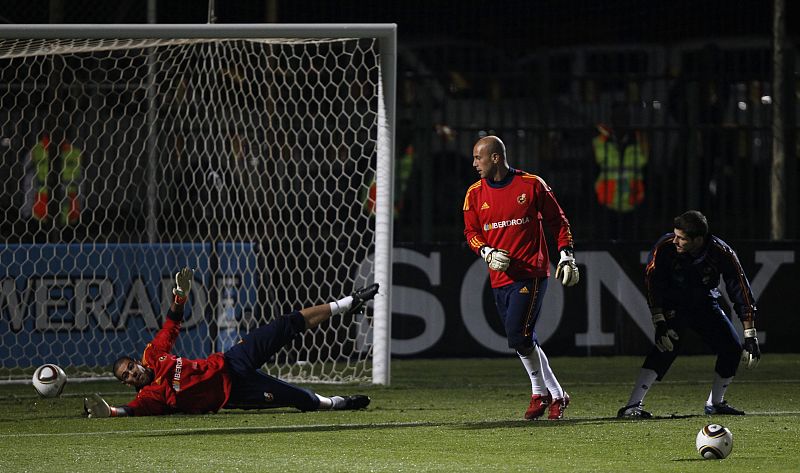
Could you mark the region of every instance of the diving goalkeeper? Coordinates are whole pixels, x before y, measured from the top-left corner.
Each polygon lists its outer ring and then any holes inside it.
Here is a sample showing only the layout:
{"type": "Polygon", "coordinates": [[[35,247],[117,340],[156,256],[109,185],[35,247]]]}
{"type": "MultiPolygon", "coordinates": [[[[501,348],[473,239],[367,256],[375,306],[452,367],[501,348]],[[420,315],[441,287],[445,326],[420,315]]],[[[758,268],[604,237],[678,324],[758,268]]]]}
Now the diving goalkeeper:
{"type": "Polygon", "coordinates": [[[266,374],[259,369],[269,358],[303,332],[314,328],[334,315],[353,313],[360,309],[378,293],[378,283],[355,291],[352,295],[336,301],[307,308],[284,315],[244,336],[238,344],[223,353],[215,353],[204,359],[187,359],[172,353],[180,328],[192,283],[193,270],[185,268],[176,274],[176,286],[173,290],[174,299],[162,328],[145,348],[140,361],[123,355],[113,363],[113,373],[122,383],[136,388],[137,396],[125,406],[111,406],[97,394],[84,400],[84,414],[91,418],[109,417],[163,415],[178,413],[198,414],[217,411],[222,408],[239,409],[294,407],[302,411],[310,411],[327,409],[350,410],[366,408],[371,399],[364,395],[326,397],[266,374]]]}

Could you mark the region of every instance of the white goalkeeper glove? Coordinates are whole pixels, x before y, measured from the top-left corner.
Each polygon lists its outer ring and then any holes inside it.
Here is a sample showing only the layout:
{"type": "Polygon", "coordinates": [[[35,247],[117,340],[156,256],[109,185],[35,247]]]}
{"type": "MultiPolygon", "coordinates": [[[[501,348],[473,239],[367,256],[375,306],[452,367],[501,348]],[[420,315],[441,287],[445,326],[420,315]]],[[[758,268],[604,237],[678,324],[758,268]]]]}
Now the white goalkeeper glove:
{"type": "Polygon", "coordinates": [[[191,289],[193,274],[193,270],[187,267],[185,267],[178,272],[175,276],[176,286],[173,290],[173,294],[182,298],[188,298],[189,293],[191,289]]]}
{"type": "Polygon", "coordinates": [[[573,250],[570,248],[561,249],[560,255],[560,259],[556,269],[555,277],[565,286],[573,286],[579,282],[579,271],[575,261],[573,250]]]}
{"type": "Polygon", "coordinates": [[[84,398],[84,414],[89,418],[102,418],[111,417],[111,411],[112,409],[108,404],[99,394],[95,393],[90,398],[84,398]]]}
{"type": "Polygon", "coordinates": [[[508,251],[494,248],[487,246],[483,246],[480,251],[482,257],[488,264],[490,269],[505,272],[508,268],[511,261],[508,251]]]}

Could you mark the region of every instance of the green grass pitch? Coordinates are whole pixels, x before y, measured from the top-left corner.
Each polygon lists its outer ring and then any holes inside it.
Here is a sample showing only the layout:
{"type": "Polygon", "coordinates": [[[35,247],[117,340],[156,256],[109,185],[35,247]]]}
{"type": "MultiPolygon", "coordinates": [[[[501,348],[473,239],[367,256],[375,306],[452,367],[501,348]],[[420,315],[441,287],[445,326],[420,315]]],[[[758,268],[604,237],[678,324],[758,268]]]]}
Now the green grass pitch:
{"type": "Polygon", "coordinates": [[[322,385],[312,387],[323,395],[365,393],[373,398],[368,410],[302,413],[289,409],[250,411],[223,411],[215,415],[101,419],[82,418],[82,396],[91,392],[100,392],[115,405],[131,399],[133,394],[114,382],[69,383],[62,398],[50,400],[37,399],[30,385],[0,386],[0,471],[89,471],[164,471],[373,472],[465,471],[486,472],[785,472],[800,471],[800,355],[766,354],[757,370],[741,370],[726,396],[731,404],[748,412],[744,417],[705,416],[701,413],[712,379],[712,356],[679,357],[665,381],[656,385],[645,401],[655,420],[616,420],[615,411],[626,402],[642,357],[553,358],[550,362],[572,399],[563,421],[523,421],[531,388],[518,359],[394,360],[391,387],[322,385]],[[695,433],[707,423],[720,423],[730,428],[734,436],[733,454],[725,460],[703,460],[694,449],[695,433]]]}

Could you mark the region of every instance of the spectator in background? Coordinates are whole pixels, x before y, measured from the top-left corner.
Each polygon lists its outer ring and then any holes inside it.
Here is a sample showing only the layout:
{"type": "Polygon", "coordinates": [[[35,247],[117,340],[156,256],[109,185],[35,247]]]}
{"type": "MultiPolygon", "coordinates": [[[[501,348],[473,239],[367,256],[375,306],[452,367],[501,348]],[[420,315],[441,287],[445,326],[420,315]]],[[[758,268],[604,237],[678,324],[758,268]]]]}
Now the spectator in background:
{"type": "Polygon", "coordinates": [[[630,120],[627,106],[622,103],[615,103],[612,110],[611,123],[597,125],[598,135],[592,140],[595,161],[600,171],[595,183],[595,191],[598,203],[604,208],[611,221],[617,224],[615,238],[620,238],[622,230],[633,224],[630,217],[631,213],[643,203],[645,195],[644,168],[648,162],[649,146],[643,133],[630,127],[630,120]]]}
{"type": "Polygon", "coordinates": [[[61,217],[63,225],[71,225],[77,223],[80,217],[80,197],[79,192],[82,173],[82,155],[81,150],[73,145],[70,141],[65,138],[60,145],[60,153],[61,167],[60,184],[64,195],[63,196],[61,217]]]}
{"type": "Polygon", "coordinates": [[[23,181],[23,191],[25,195],[25,200],[21,214],[41,221],[48,219],[48,206],[50,198],[50,189],[48,183],[50,168],[50,146],[51,142],[49,133],[43,133],[31,149],[26,160],[23,181]]]}
{"type": "Polygon", "coordinates": [[[22,214],[33,218],[39,221],[45,221],[50,217],[49,202],[61,200],[61,223],[65,225],[72,225],[78,222],[80,215],[80,182],[82,174],[82,154],[80,149],[76,147],[65,137],[58,146],[58,154],[53,153],[51,137],[49,133],[43,133],[30,151],[28,160],[25,164],[25,171],[23,181],[23,190],[26,196],[22,214]],[[58,186],[54,188],[50,185],[50,171],[60,165],[60,172],[58,178],[58,186]]]}

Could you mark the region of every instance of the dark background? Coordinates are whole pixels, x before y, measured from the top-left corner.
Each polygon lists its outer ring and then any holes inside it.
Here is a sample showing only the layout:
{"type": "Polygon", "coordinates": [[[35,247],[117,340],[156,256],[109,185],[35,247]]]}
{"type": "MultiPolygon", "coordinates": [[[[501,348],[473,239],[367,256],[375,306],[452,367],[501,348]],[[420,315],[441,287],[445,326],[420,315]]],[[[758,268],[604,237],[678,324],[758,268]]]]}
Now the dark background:
{"type": "MultiPolygon", "coordinates": [[[[216,23],[397,23],[399,37],[396,141],[398,158],[395,240],[405,242],[461,241],[461,201],[465,190],[476,178],[470,158],[473,141],[484,133],[495,133],[507,142],[510,164],[546,178],[572,222],[577,241],[654,239],[670,227],[671,218],[691,207],[708,214],[713,230],[730,239],[769,239],[772,136],[772,105],[760,98],[779,94],[787,105],[786,128],[786,239],[798,239],[800,207],[794,185],[798,180],[796,129],[798,111],[795,37],[800,27],[798,2],[786,2],[787,47],[784,90],[772,91],[772,1],[581,1],[401,1],[255,1],[215,2],[216,23]],[[634,211],[621,213],[598,204],[593,185],[603,165],[593,158],[592,143],[600,123],[609,123],[614,109],[625,110],[632,124],[650,144],[648,163],[642,168],[645,197],[634,211]]],[[[146,0],[35,0],[0,2],[0,21],[11,23],[148,23],[146,0]]],[[[160,1],[156,3],[156,23],[207,23],[209,10],[207,1],[160,1]]]]}
{"type": "MultiPolygon", "coordinates": [[[[433,1],[373,2],[360,0],[318,1],[259,1],[246,0],[231,2],[215,2],[216,23],[258,23],[272,21],[283,23],[350,23],[385,22],[398,23],[400,41],[436,32],[464,39],[475,40],[521,52],[539,47],[590,44],[598,42],[666,42],[685,39],[716,37],[739,37],[771,34],[772,2],[760,0],[738,1],[712,0],[701,1],[685,0],[661,1],[616,0],[601,2],[583,0],[521,1],[486,2],[477,0],[455,1],[433,1]]],[[[147,21],[147,0],[121,0],[114,2],[91,0],[64,0],[58,3],[47,0],[34,0],[23,2],[3,1],[0,20],[6,23],[143,23],[147,21]]],[[[157,1],[157,23],[206,23],[208,16],[208,3],[203,0],[157,1]]],[[[790,1],[786,4],[789,33],[796,34],[799,6],[790,1]]]]}
{"type": "MultiPolygon", "coordinates": [[[[461,356],[473,353],[474,344],[458,321],[457,292],[463,271],[476,258],[464,247],[461,205],[466,188],[478,178],[470,164],[474,140],[487,133],[497,134],[507,143],[511,165],[538,174],[552,186],[572,225],[578,252],[610,246],[628,264],[631,279],[641,283],[638,253],[671,228],[671,218],[691,207],[707,213],[713,230],[740,251],[748,276],[759,270],[752,254],[764,248],[794,251],[800,238],[797,129],[800,62],[795,42],[800,31],[800,4],[787,0],[784,89],[774,91],[772,1],[637,1],[633,0],[573,1],[262,1],[218,1],[215,6],[216,23],[397,23],[398,31],[395,245],[426,253],[440,250],[448,261],[441,286],[425,287],[417,273],[399,264],[395,269],[396,284],[429,291],[446,304],[448,334],[428,355],[461,356]],[[594,187],[602,166],[593,154],[592,142],[601,123],[609,124],[615,111],[627,114],[630,128],[649,142],[648,160],[641,171],[645,198],[630,212],[617,212],[598,204],[594,187]],[[786,103],[785,128],[786,242],[770,242],[770,175],[772,171],[773,97],[786,103]]],[[[146,0],[0,0],[0,23],[148,23],[146,0]]],[[[791,288],[796,266],[782,270],[759,304],[765,314],[779,315],[758,326],[772,331],[770,349],[792,351],[790,331],[779,331],[781,302],[791,288]]],[[[618,329],[616,344],[595,353],[642,353],[651,342],[620,313],[614,298],[603,293],[604,327],[618,329]]],[[[120,205],[131,197],[118,195],[104,204],[117,223],[101,235],[110,242],[139,242],[142,237],[143,205],[120,205]]],[[[0,188],[0,235],[7,242],[60,242],[73,236],[66,231],[44,235],[14,226],[21,220],[12,212],[15,187],[0,188]]],[[[207,1],[157,1],[155,21],[163,24],[208,22],[207,1]]],[[[576,353],[574,334],[584,330],[585,301],[575,298],[566,309],[571,315],[555,339],[567,355],[576,353]]],[[[396,336],[408,339],[424,328],[412,317],[395,314],[393,329],[396,336]]],[[[180,233],[199,219],[189,211],[167,234],[179,241],[193,241],[180,233]]],[[[251,219],[258,234],[278,235],[274,240],[292,242],[273,230],[271,219],[251,219]]],[[[247,210],[233,197],[228,211],[242,216],[247,210]]],[[[100,165],[110,159],[99,149],[87,152],[100,165]]],[[[79,226],[80,240],[89,241],[96,235],[79,226]]],[[[291,164],[285,174],[302,172],[303,163],[291,164]]],[[[15,105],[10,95],[3,103],[9,110],[15,105]]]]}

